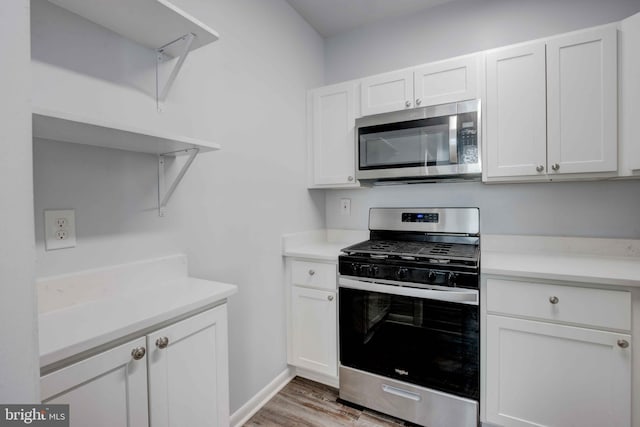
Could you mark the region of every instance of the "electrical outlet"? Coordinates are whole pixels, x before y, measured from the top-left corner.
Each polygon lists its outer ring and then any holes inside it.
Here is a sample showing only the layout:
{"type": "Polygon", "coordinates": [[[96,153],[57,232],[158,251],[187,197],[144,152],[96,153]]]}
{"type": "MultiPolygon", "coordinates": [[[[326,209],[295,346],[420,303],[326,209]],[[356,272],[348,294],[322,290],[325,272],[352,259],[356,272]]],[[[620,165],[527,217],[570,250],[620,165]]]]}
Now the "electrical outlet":
{"type": "Polygon", "coordinates": [[[76,247],[75,212],[75,210],[44,210],[45,232],[45,248],[47,251],[66,248],[76,247]]]}
{"type": "Polygon", "coordinates": [[[351,212],[351,199],[346,198],[342,198],[341,200],[340,198],[340,214],[343,216],[350,216],[351,212]]]}

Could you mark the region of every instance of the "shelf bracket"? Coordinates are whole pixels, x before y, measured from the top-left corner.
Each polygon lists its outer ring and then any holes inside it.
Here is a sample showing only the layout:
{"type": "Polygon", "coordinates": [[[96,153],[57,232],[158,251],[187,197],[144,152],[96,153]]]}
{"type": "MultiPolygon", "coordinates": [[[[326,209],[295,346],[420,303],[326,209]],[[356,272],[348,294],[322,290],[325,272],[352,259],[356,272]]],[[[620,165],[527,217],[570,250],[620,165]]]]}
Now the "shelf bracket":
{"type": "Polygon", "coordinates": [[[185,150],[183,151],[188,154],[188,158],[167,190],[165,180],[166,176],[165,169],[166,157],[175,157],[175,153],[158,154],[158,202],[159,216],[161,217],[165,216],[167,204],[179,184],[200,151],[199,147],[185,150]]]}
{"type": "Polygon", "coordinates": [[[172,86],[190,51],[191,46],[196,37],[193,33],[189,33],[157,49],[156,50],[156,95],[157,107],[159,112],[163,112],[163,105],[172,86]],[[178,42],[184,42],[180,55],[167,80],[161,88],[160,81],[160,65],[168,60],[168,57],[165,53],[166,48],[178,42]]]}

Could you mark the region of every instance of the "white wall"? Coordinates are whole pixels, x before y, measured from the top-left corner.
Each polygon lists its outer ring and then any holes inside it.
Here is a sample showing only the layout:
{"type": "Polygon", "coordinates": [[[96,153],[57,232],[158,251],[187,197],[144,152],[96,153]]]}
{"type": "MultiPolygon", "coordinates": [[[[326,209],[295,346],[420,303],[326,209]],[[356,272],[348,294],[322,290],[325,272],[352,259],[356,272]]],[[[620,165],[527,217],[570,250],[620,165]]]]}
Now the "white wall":
{"type": "MultiPolygon", "coordinates": [[[[326,43],[326,83],[332,83],[445,58],[619,20],[640,10],[640,1],[620,0],[603,2],[596,0],[522,1],[502,0],[462,0],[442,5],[423,13],[368,26],[328,39],[326,43]]],[[[640,225],[637,214],[640,209],[640,181],[627,182],[592,182],[483,185],[479,183],[429,184],[406,185],[350,191],[326,191],[326,223],[329,228],[367,229],[367,209],[376,206],[478,206],[481,210],[481,233],[533,234],[640,238],[640,225]],[[348,217],[339,215],[339,198],[352,198],[352,215],[348,217]]]]}
{"type": "Polygon", "coordinates": [[[481,233],[502,234],[523,234],[626,238],[640,239],[640,222],[637,215],[640,210],[640,181],[635,181],[621,182],[543,183],[521,184],[483,184],[478,182],[431,184],[415,184],[377,187],[352,191],[327,191],[326,202],[328,228],[368,229],[368,211],[370,207],[479,207],[481,214],[481,233]],[[339,212],[339,202],[341,198],[351,198],[351,216],[341,216],[339,212]]]}
{"type": "Polygon", "coordinates": [[[29,74],[29,2],[25,0],[0,2],[0,47],[2,74],[0,81],[0,133],[0,219],[3,238],[0,243],[0,343],[0,403],[27,403],[39,401],[39,375],[34,266],[35,259],[33,221],[31,123],[31,114],[29,98],[30,83],[29,74]]]}
{"type": "Polygon", "coordinates": [[[33,1],[33,94],[36,105],[58,108],[128,124],[209,139],[222,144],[222,151],[199,155],[170,202],[166,217],[159,219],[156,208],[156,160],[153,156],[45,141],[35,141],[36,236],[38,245],[38,276],[44,276],[182,251],[189,255],[191,275],[236,283],[240,292],[229,300],[231,411],[236,410],[286,368],[284,285],[279,236],[284,233],[324,227],[324,194],[308,192],[305,187],[305,90],[323,83],[323,41],[283,0],[180,0],[174,2],[219,32],[220,40],[190,54],[161,115],[155,111],[153,53],[51,4],[37,0],[33,1]],[[78,246],[73,249],[45,253],[42,246],[42,209],[76,208],[78,246]]]}
{"type": "Polygon", "coordinates": [[[326,83],[328,84],[465,54],[616,21],[640,11],[640,1],[633,0],[456,0],[412,15],[365,26],[350,32],[337,35],[326,40],[325,48],[326,60],[325,65],[326,83]]]}

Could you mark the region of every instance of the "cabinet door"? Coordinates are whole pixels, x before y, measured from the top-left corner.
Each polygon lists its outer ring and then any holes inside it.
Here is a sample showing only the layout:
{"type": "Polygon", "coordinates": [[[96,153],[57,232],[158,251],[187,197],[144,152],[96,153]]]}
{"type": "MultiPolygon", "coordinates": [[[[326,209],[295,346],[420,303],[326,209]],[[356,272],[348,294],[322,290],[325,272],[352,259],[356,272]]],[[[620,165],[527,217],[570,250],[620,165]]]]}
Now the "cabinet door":
{"type": "Polygon", "coordinates": [[[637,120],[640,115],[640,69],[640,29],[640,12],[620,22],[620,67],[619,80],[620,108],[619,116],[620,130],[620,146],[621,174],[625,175],[640,173],[640,138],[638,138],[638,131],[637,120]]]}
{"type": "Polygon", "coordinates": [[[350,186],[357,186],[355,179],[355,136],[354,132],[355,124],[357,100],[356,96],[358,87],[357,83],[350,82],[342,84],[334,85],[314,90],[309,93],[311,117],[307,120],[310,124],[309,164],[311,173],[309,179],[309,187],[322,186],[335,186],[339,187],[350,186]]]}
{"type": "Polygon", "coordinates": [[[483,111],[485,115],[487,125],[485,143],[487,158],[487,177],[497,177],[545,175],[546,165],[546,117],[545,44],[540,42],[492,51],[486,55],[486,107],[483,111]]]}
{"type": "Polygon", "coordinates": [[[486,398],[487,421],[507,427],[514,426],[558,426],[597,427],[606,426],[629,427],[631,415],[631,348],[629,335],[498,316],[487,315],[486,398]],[[626,343],[630,345],[624,349],[617,343],[626,343]]]}
{"type": "Polygon", "coordinates": [[[552,39],[547,44],[548,106],[548,157],[549,173],[583,173],[617,171],[617,31],[615,26],[604,27],[552,39]]]}
{"type": "Polygon", "coordinates": [[[139,338],[44,376],[41,379],[41,396],[43,404],[70,404],[70,427],[94,426],[99,427],[126,426],[132,427],[149,426],[148,413],[146,357],[135,361],[132,356],[132,349],[145,346],[145,338],[139,338]]]}
{"type": "Polygon", "coordinates": [[[225,304],[167,327],[147,336],[149,380],[149,408],[151,424],[154,427],[175,426],[212,426],[225,427],[229,425],[228,367],[227,340],[227,313],[225,304]],[[166,346],[162,343],[166,337],[166,346]]]}
{"type": "Polygon", "coordinates": [[[413,70],[404,70],[406,71],[393,72],[361,79],[361,111],[363,116],[401,110],[414,107],[413,101],[414,97],[414,84],[413,70]]]}
{"type": "Polygon", "coordinates": [[[293,286],[292,291],[292,317],[293,339],[293,357],[295,365],[301,367],[331,376],[337,376],[337,330],[336,293],[293,286]]]}
{"type": "Polygon", "coordinates": [[[435,105],[478,98],[478,91],[479,55],[474,55],[428,64],[414,69],[414,80],[415,106],[422,106],[435,105]]]}

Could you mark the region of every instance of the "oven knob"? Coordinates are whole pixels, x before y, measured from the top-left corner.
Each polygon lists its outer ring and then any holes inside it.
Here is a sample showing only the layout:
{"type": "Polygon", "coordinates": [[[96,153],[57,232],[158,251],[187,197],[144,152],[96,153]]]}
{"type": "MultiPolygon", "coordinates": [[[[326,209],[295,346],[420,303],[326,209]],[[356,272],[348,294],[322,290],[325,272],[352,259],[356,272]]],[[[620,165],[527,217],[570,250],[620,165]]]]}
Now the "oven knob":
{"type": "Polygon", "coordinates": [[[435,282],[437,277],[436,273],[433,271],[429,271],[427,275],[427,278],[429,282],[435,282]]]}
{"type": "Polygon", "coordinates": [[[399,268],[397,272],[396,273],[396,277],[400,280],[404,279],[407,277],[408,273],[408,269],[406,268],[399,268]]]}
{"type": "Polygon", "coordinates": [[[369,276],[371,272],[371,266],[366,264],[360,266],[360,274],[363,276],[369,276]]]}
{"type": "Polygon", "coordinates": [[[447,283],[449,286],[453,286],[455,285],[455,281],[456,277],[455,273],[451,272],[450,272],[447,277],[447,283]]]}
{"type": "Polygon", "coordinates": [[[357,275],[359,270],[359,265],[356,263],[351,263],[351,271],[353,275],[357,275]]]}
{"type": "Polygon", "coordinates": [[[379,267],[375,265],[374,264],[371,268],[371,275],[372,277],[376,277],[377,276],[379,271],[379,267]]]}

